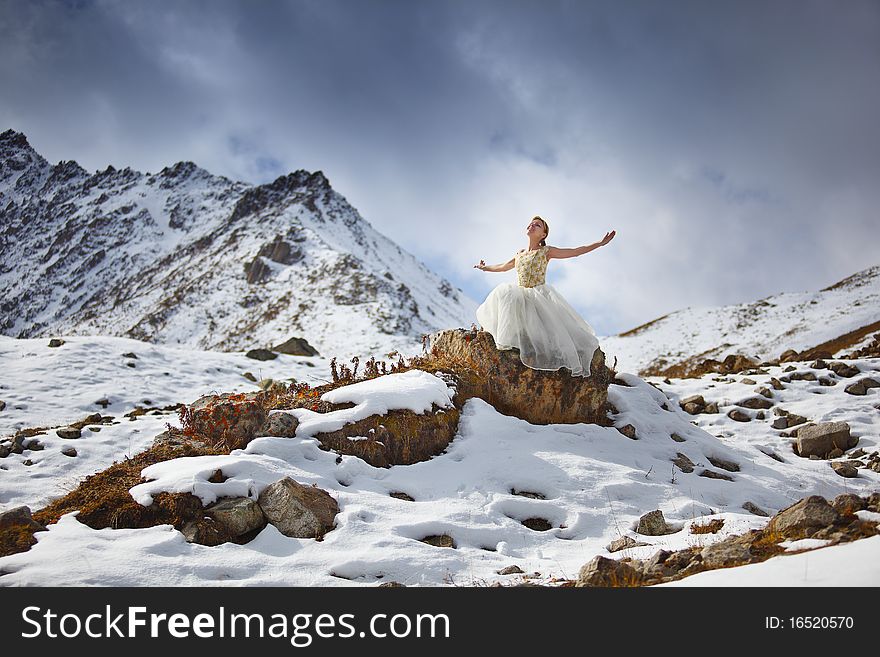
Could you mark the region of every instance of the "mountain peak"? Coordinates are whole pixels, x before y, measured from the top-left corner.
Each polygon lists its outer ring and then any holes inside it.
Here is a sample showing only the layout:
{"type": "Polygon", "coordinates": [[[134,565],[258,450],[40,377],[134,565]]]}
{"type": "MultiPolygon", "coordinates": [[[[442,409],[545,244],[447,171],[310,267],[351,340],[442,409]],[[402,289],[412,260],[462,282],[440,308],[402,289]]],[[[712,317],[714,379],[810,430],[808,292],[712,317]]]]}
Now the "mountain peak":
{"type": "Polygon", "coordinates": [[[25,134],[11,129],[9,129],[0,134],[0,146],[8,148],[15,148],[33,151],[35,151],[29,143],[25,134]]]}

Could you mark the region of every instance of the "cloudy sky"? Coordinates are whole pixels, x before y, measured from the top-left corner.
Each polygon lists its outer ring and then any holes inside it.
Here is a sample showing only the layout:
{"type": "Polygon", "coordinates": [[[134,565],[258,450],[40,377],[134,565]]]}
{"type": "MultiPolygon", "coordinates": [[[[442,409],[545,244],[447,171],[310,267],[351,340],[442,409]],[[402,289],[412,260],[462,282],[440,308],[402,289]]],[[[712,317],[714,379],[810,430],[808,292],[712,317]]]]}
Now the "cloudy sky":
{"type": "Polygon", "coordinates": [[[471,268],[480,259],[501,263],[526,244],[525,226],[535,213],[549,220],[552,245],[573,246],[591,243],[613,228],[618,236],[607,246],[577,259],[550,262],[549,279],[602,335],[617,333],[681,307],[741,303],[780,292],[817,289],[880,261],[880,1],[613,1],[348,0],[180,1],[0,0],[0,130],[19,129],[50,163],[73,158],[91,172],[112,165],[152,172],[180,160],[191,160],[214,173],[259,184],[296,169],[320,170],[370,223],[479,300],[514,273],[491,274],[471,268]]]}

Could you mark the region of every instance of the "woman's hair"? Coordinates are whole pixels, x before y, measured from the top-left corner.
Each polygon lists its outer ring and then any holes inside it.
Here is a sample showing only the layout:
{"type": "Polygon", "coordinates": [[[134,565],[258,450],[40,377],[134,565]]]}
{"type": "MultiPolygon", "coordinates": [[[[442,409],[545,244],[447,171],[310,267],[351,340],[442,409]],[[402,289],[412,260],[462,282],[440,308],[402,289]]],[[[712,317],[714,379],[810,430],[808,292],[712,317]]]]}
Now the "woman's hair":
{"type": "Polygon", "coordinates": [[[537,220],[541,221],[544,227],[546,233],[545,238],[540,241],[540,246],[547,246],[545,241],[547,236],[549,236],[549,226],[546,221],[542,217],[538,216],[534,216],[532,221],[537,220]]]}

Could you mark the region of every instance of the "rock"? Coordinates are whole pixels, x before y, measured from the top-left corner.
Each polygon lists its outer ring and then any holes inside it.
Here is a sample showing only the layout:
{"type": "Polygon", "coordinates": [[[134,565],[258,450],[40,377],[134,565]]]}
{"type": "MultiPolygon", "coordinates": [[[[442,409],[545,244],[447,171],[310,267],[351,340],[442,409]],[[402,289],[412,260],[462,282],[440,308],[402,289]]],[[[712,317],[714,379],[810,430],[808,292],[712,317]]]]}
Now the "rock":
{"type": "Polygon", "coordinates": [[[704,567],[711,569],[733,566],[742,564],[750,561],[751,555],[748,546],[735,540],[728,539],[705,547],[700,552],[700,556],[704,567]]]}
{"type": "Polygon", "coordinates": [[[817,359],[809,366],[813,369],[828,369],[828,364],[822,359],[817,359]]]}
{"type": "Polygon", "coordinates": [[[398,491],[389,492],[389,496],[404,501],[412,502],[415,500],[411,496],[406,493],[398,491]]]}
{"type": "Polygon", "coordinates": [[[730,472],[737,472],[740,470],[740,466],[737,463],[723,459],[719,457],[712,456],[708,456],[707,459],[713,465],[718,468],[723,469],[730,472]]]}
{"type": "Polygon", "coordinates": [[[249,350],[245,355],[246,357],[261,361],[265,361],[272,360],[277,358],[277,354],[267,349],[261,348],[249,350]]]}
{"type": "Polygon", "coordinates": [[[259,495],[259,505],[268,521],[286,536],[300,538],[318,538],[333,529],[335,516],[340,511],[336,500],[325,491],[313,486],[304,486],[286,476],[270,485],[259,495]]]}
{"type": "Polygon", "coordinates": [[[219,395],[209,395],[199,398],[188,407],[187,411],[190,418],[189,427],[198,436],[204,436],[215,445],[223,445],[230,450],[243,448],[254,438],[261,435],[268,419],[268,414],[262,403],[263,392],[255,393],[226,393],[219,395]]]}
{"type": "Polygon", "coordinates": [[[110,401],[106,398],[102,398],[93,403],[101,406],[106,409],[110,404],[110,401]]]}
{"type": "Polygon", "coordinates": [[[718,402],[713,401],[706,404],[703,412],[713,414],[719,412],[718,402]]]}
{"type": "Polygon", "coordinates": [[[628,536],[623,536],[614,540],[606,547],[607,551],[612,553],[626,549],[642,546],[650,545],[648,543],[640,542],[628,536]]]}
{"type": "Polygon", "coordinates": [[[640,573],[627,563],[601,556],[597,556],[581,568],[575,586],[580,587],[619,587],[638,586],[642,578],[640,573]]]}
{"type": "Polygon", "coordinates": [[[841,476],[847,478],[853,478],[858,477],[858,466],[862,464],[858,461],[838,461],[830,464],[836,473],[841,476]]]}
{"type": "Polygon", "coordinates": [[[735,421],[742,422],[747,422],[751,421],[751,417],[747,414],[737,409],[731,409],[727,414],[727,416],[735,421]]]}
{"type": "Polygon", "coordinates": [[[654,510],[640,517],[636,531],[640,534],[651,536],[657,536],[671,533],[661,510],[654,510]]]}
{"type": "Polygon", "coordinates": [[[620,433],[629,438],[635,440],[637,439],[635,427],[631,424],[628,424],[622,427],[617,427],[617,429],[620,433]]]}
{"type": "Polygon", "coordinates": [[[544,518],[536,517],[531,517],[521,521],[522,525],[534,531],[542,532],[552,529],[552,524],[544,518]]]}
{"type": "Polygon", "coordinates": [[[187,542],[208,546],[217,546],[230,540],[231,536],[227,533],[222,525],[210,517],[204,517],[197,520],[190,521],[184,524],[180,530],[187,542]]]}
{"type": "Polygon", "coordinates": [[[420,541],[429,545],[436,547],[450,548],[455,549],[456,547],[454,539],[450,536],[446,534],[439,535],[432,535],[424,537],[420,541]]]}
{"type": "Polygon", "coordinates": [[[853,366],[837,361],[839,362],[833,362],[829,364],[829,368],[837,375],[843,378],[850,378],[859,374],[860,370],[853,366]]]}
{"type": "Polygon", "coordinates": [[[775,418],[771,426],[775,429],[782,430],[788,428],[788,420],[786,416],[782,416],[775,418]]]}
{"type": "Polygon", "coordinates": [[[606,408],[608,386],[613,378],[612,372],[605,364],[605,356],[601,349],[595,349],[588,377],[572,376],[566,368],[553,372],[545,372],[527,367],[521,362],[519,351],[515,349],[498,350],[491,335],[485,331],[469,331],[462,329],[443,330],[432,335],[428,362],[440,362],[447,372],[449,367],[459,375],[455,404],[459,409],[465,400],[472,397],[479,397],[504,414],[517,417],[533,424],[570,423],[590,423],[608,427],[606,408]]]}
{"type": "Polygon", "coordinates": [[[861,448],[854,450],[850,455],[851,458],[855,459],[860,458],[867,455],[867,453],[864,449],[861,448]]]}
{"type": "Polygon", "coordinates": [[[826,377],[819,377],[818,381],[821,386],[829,387],[834,386],[838,383],[836,380],[826,377]]]}
{"type": "Polygon", "coordinates": [[[745,408],[756,409],[768,409],[773,407],[774,403],[771,401],[762,397],[754,397],[743,400],[737,403],[737,405],[745,408]]]}
{"type": "Polygon", "coordinates": [[[845,392],[851,395],[863,396],[867,394],[867,389],[864,384],[862,379],[860,380],[848,385],[844,389],[845,392]]]}
{"type": "Polygon", "coordinates": [[[808,420],[804,417],[799,415],[789,413],[787,416],[788,427],[793,427],[804,423],[808,420]]]}
{"type": "Polygon", "coordinates": [[[768,398],[772,398],[773,394],[770,389],[765,386],[761,386],[756,389],[756,392],[764,397],[768,398]]]}
{"type": "Polygon", "coordinates": [[[706,469],[704,469],[697,475],[703,477],[716,479],[720,479],[728,481],[734,481],[733,478],[727,475],[706,469]]]}
{"type": "Polygon", "coordinates": [[[750,501],[746,501],[742,506],[743,509],[746,510],[755,515],[763,517],[769,517],[770,514],[750,501]]]}
{"type": "Polygon", "coordinates": [[[515,565],[511,565],[495,572],[500,575],[504,575],[521,574],[525,572],[519,567],[515,565]]]}
{"type": "Polygon", "coordinates": [[[297,337],[293,337],[278,345],[273,347],[273,351],[289,355],[304,356],[319,356],[319,353],[308,343],[306,339],[297,337]]]}
{"type": "Polygon", "coordinates": [[[797,451],[800,456],[807,457],[814,455],[823,458],[836,447],[845,450],[849,448],[850,428],[847,422],[825,422],[799,427],[797,434],[797,451]]]}
{"type": "Polygon", "coordinates": [[[0,444],[0,458],[6,458],[10,454],[10,450],[8,446],[4,444],[0,444]]]}
{"type": "Polygon", "coordinates": [[[680,399],[679,405],[683,408],[688,404],[694,404],[700,407],[705,406],[705,401],[702,395],[696,394],[698,395],[692,395],[681,400],[680,399]]]}
{"type": "Polygon", "coordinates": [[[750,378],[746,377],[744,378],[739,382],[745,385],[756,385],[757,383],[756,381],[750,378]]]}
{"type": "Polygon", "coordinates": [[[844,455],[844,451],[840,449],[836,447],[828,453],[827,456],[828,459],[835,459],[840,457],[844,455]]]}
{"type": "Polygon", "coordinates": [[[765,414],[763,410],[758,410],[755,416],[756,419],[763,420],[765,419],[765,414]]]}
{"type": "Polygon", "coordinates": [[[56,434],[63,439],[79,439],[81,436],[81,429],[73,427],[67,427],[65,428],[61,428],[56,430],[56,434]]]}
{"type": "Polygon", "coordinates": [[[293,415],[289,413],[281,411],[269,411],[268,420],[265,428],[262,433],[267,436],[274,436],[290,438],[295,437],[298,424],[298,419],[293,415]]]}
{"type": "Polygon", "coordinates": [[[867,509],[867,501],[857,495],[850,493],[845,493],[835,497],[831,505],[841,516],[854,514],[857,511],[867,509]]]}
{"type": "Polygon", "coordinates": [[[679,452],[674,460],[673,458],[672,461],[682,472],[689,473],[693,471],[695,466],[691,460],[685,455],[679,452]]]}
{"type": "Polygon", "coordinates": [[[205,513],[226,529],[231,536],[238,537],[265,526],[266,520],[258,503],[248,497],[236,497],[221,500],[205,509],[205,513]]]}
{"type": "Polygon", "coordinates": [[[34,533],[38,531],[45,531],[46,527],[32,519],[30,508],[26,506],[19,506],[0,512],[0,557],[26,551],[37,542],[34,533]]]}
{"type": "Polygon", "coordinates": [[[692,415],[696,415],[702,411],[704,407],[694,402],[689,403],[685,404],[681,407],[686,412],[692,415]]]}
{"type": "Polygon", "coordinates": [[[76,457],[78,453],[74,447],[70,446],[65,446],[61,451],[62,454],[69,457],[76,457]]]}
{"type": "Polygon", "coordinates": [[[122,354],[122,357],[127,358],[137,359],[138,357],[135,353],[131,352],[126,353],[122,354]]]}
{"type": "Polygon", "coordinates": [[[724,370],[728,373],[735,373],[743,371],[741,370],[753,369],[758,366],[758,361],[740,354],[730,354],[724,358],[723,363],[724,370]]]}
{"type": "Polygon", "coordinates": [[[785,387],[780,380],[774,377],[770,377],[770,383],[772,387],[776,390],[783,390],[785,387]]]}
{"type": "Polygon", "coordinates": [[[6,402],[2,400],[0,400],[0,411],[3,411],[6,407],[6,402]]]}
{"type": "Polygon", "coordinates": [[[779,362],[781,363],[798,360],[798,352],[792,349],[788,349],[781,354],[779,358],[779,362]]]}
{"type": "Polygon", "coordinates": [[[866,502],[866,509],[870,511],[876,512],[880,512],[880,493],[874,492],[869,495],[866,502]]]}
{"type": "Polygon", "coordinates": [[[676,442],[684,442],[687,440],[678,434],[676,433],[672,433],[670,437],[676,442]]]}
{"type": "Polygon", "coordinates": [[[349,423],[335,431],[318,433],[314,436],[321,444],[322,448],[349,455],[357,456],[375,467],[390,467],[394,465],[407,465],[427,460],[443,452],[456,436],[461,412],[454,408],[438,409],[421,414],[405,409],[394,409],[383,415],[373,415],[358,421],[349,423]]]}
{"type": "Polygon", "coordinates": [[[48,346],[53,348],[62,346],[66,342],[62,339],[57,338],[53,338],[49,340],[48,346]]]}
{"type": "Polygon", "coordinates": [[[255,375],[249,371],[245,372],[244,372],[242,376],[252,382],[256,382],[258,381],[255,375]]]}
{"type": "Polygon", "coordinates": [[[778,512],[768,523],[767,530],[770,534],[775,533],[787,538],[796,539],[809,537],[817,531],[837,522],[840,516],[837,511],[828,504],[827,499],[813,494],[778,512]]]}

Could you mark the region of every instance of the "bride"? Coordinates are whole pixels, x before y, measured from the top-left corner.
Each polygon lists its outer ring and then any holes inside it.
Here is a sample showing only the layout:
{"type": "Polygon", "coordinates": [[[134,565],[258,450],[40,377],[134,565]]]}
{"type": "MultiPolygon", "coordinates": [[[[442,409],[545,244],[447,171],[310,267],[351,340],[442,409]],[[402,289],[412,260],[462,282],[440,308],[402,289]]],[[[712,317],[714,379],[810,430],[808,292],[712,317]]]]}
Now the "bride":
{"type": "Polygon", "coordinates": [[[483,271],[504,272],[516,267],[518,283],[502,283],[491,292],[475,313],[481,326],[492,335],[498,349],[518,348],[522,363],[533,369],[555,371],[563,367],[568,368],[573,376],[589,377],[593,354],[598,345],[598,340],[593,329],[545,279],[548,260],[555,258],[564,259],[582,255],[609,243],[615,235],[615,231],[608,232],[601,241],[589,245],[573,248],[560,248],[546,245],[549,228],[547,221],[536,215],[527,226],[528,248],[521,250],[505,264],[488,265],[482,260],[474,267],[483,271]]]}

